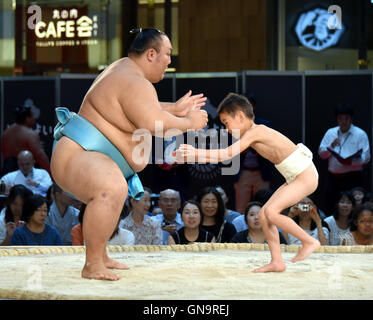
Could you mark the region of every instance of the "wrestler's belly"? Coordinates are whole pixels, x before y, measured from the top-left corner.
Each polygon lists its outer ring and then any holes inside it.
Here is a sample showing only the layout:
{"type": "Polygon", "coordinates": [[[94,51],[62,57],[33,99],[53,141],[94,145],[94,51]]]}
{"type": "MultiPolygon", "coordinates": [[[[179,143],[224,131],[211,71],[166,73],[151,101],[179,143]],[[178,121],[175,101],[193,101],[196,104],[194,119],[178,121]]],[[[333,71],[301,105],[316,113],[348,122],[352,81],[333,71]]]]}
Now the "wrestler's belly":
{"type": "MultiPolygon", "coordinates": [[[[120,119],[120,121],[123,125],[123,129],[118,128],[118,126],[114,125],[90,108],[85,108],[78,113],[92,124],[119,150],[133,170],[137,172],[141,171],[145,168],[149,161],[149,157],[151,150],[151,133],[143,135],[143,137],[139,137],[135,133],[136,131],[132,124],[128,122],[128,120],[124,118],[120,119]]],[[[121,114],[118,118],[123,117],[121,114]]]]}

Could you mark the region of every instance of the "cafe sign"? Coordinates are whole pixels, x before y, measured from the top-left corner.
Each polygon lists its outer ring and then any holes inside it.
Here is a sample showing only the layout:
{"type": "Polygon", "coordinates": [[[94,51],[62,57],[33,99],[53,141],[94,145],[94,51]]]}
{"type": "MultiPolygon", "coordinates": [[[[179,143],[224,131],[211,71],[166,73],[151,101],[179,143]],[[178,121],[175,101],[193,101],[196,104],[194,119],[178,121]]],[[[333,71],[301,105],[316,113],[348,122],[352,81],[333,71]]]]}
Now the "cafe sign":
{"type": "Polygon", "coordinates": [[[44,14],[42,14],[42,19],[35,24],[34,33],[36,41],[36,47],[52,47],[73,46],[94,45],[98,45],[98,30],[99,32],[98,16],[96,15],[89,16],[83,12],[81,13],[78,8],[51,9],[48,8],[49,14],[45,16],[49,16],[51,19],[44,19],[44,14]]]}

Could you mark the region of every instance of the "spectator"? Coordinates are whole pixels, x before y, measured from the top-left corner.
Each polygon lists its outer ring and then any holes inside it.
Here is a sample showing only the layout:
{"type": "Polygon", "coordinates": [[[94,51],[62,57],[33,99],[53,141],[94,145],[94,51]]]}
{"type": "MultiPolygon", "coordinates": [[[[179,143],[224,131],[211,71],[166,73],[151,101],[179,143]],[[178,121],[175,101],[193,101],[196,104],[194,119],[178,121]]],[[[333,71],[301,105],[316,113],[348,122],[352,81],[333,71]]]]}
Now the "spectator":
{"type": "Polygon", "coordinates": [[[202,228],[207,231],[211,233],[215,236],[216,242],[220,243],[229,242],[235,234],[236,230],[234,226],[230,223],[224,220],[225,206],[219,192],[213,187],[205,187],[200,193],[197,198],[197,201],[201,204],[203,219],[202,224],[202,228]]]}
{"type": "Polygon", "coordinates": [[[39,195],[33,195],[25,199],[22,212],[22,219],[27,223],[15,229],[9,245],[32,246],[40,246],[47,245],[51,246],[56,245],[63,245],[58,231],[53,227],[45,223],[45,220],[48,214],[47,203],[45,198],[39,195]]]}
{"type": "Polygon", "coordinates": [[[42,169],[38,169],[34,167],[35,162],[33,155],[30,151],[24,150],[19,153],[17,159],[19,169],[15,171],[8,173],[1,178],[6,185],[6,189],[8,189],[14,185],[18,184],[22,184],[31,190],[35,194],[39,194],[45,197],[48,189],[52,184],[52,181],[50,175],[46,170],[42,169]]]}
{"type": "MultiPolygon", "coordinates": [[[[118,223],[113,233],[108,242],[108,245],[135,245],[135,238],[132,232],[128,230],[123,229],[119,227],[120,219],[119,217],[118,223]]],[[[82,203],[81,206],[78,219],[79,223],[72,228],[71,232],[72,246],[84,246],[83,225],[83,219],[86,207],[86,204],[82,203]]]]}
{"type": "Polygon", "coordinates": [[[72,206],[74,200],[67,194],[55,183],[53,183],[53,191],[54,201],[50,207],[48,216],[46,219],[46,223],[52,226],[57,229],[62,239],[63,245],[72,245],[71,232],[72,228],[79,223],[78,217],[79,213],[79,210],[72,206]]]}
{"type": "Polygon", "coordinates": [[[187,244],[197,242],[215,242],[215,238],[214,235],[202,229],[201,225],[203,218],[201,211],[202,211],[199,203],[193,200],[185,201],[181,209],[181,215],[184,225],[184,226],[168,237],[168,244],[187,244]]]}
{"type": "Polygon", "coordinates": [[[324,195],[323,208],[325,212],[331,212],[339,193],[345,190],[349,190],[356,186],[364,186],[363,172],[363,168],[370,160],[370,150],[368,137],[366,132],[352,124],[353,116],[353,110],[351,106],[344,104],[336,106],[335,112],[338,126],[329,129],[324,136],[319,147],[319,155],[324,160],[328,159],[328,173],[325,186],[324,195]],[[347,158],[353,155],[355,157],[347,158]]]}
{"type": "Polygon", "coordinates": [[[350,191],[344,191],[340,193],[339,198],[336,203],[336,207],[333,215],[326,218],[324,220],[328,225],[330,230],[329,237],[329,245],[341,245],[341,242],[345,235],[349,230],[350,221],[352,217],[352,212],[355,206],[355,199],[350,191]]]}
{"type": "Polygon", "coordinates": [[[3,158],[3,168],[2,175],[14,171],[18,170],[17,158],[20,152],[24,150],[29,150],[34,156],[38,165],[43,169],[50,173],[49,160],[42,147],[38,133],[34,131],[35,127],[35,119],[32,110],[30,106],[21,106],[16,109],[16,122],[4,131],[1,140],[1,150],[3,158]]]}
{"type": "Polygon", "coordinates": [[[151,190],[145,187],[144,190],[144,194],[141,199],[137,200],[129,198],[130,207],[131,209],[128,216],[122,220],[119,226],[130,231],[134,234],[135,240],[135,244],[158,245],[162,244],[162,231],[160,222],[147,215],[151,204],[151,190]]]}
{"type": "Polygon", "coordinates": [[[355,199],[355,206],[359,206],[359,205],[363,204],[364,197],[366,193],[366,190],[362,187],[355,187],[351,189],[351,192],[352,194],[355,199]]]}
{"type": "MultiPolygon", "coordinates": [[[[245,212],[244,217],[249,228],[241,231],[234,235],[231,241],[235,243],[267,243],[266,239],[258,218],[258,215],[263,205],[259,202],[250,202],[245,212]]],[[[279,234],[281,244],[286,244],[286,241],[280,232],[279,234]]]]}
{"type": "MultiPolygon", "coordinates": [[[[274,192],[273,190],[269,189],[261,189],[255,194],[253,198],[253,202],[258,202],[262,204],[265,204],[270,198],[274,192]]],[[[245,217],[245,215],[240,215],[233,220],[232,223],[236,229],[237,233],[245,230],[249,228],[248,227],[245,217]]],[[[247,212],[247,209],[244,211],[247,212]]]]}
{"type": "Polygon", "coordinates": [[[180,213],[177,212],[180,207],[180,195],[178,191],[171,189],[167,189],[160,192],[160,196],[158,202],[159,207],[162,209],[162,214],[159,214],[151,218],[160,222],[163,231],[162,241],[163,245],[168,243],[168,237],[176,231],[183,227],[184,225],[182,221],[180,213]]]}
{"type": "Polygon", "coordinates": [[[23,206],[25,199],[34,194],[29,189],[22,185],[14,185],[10,190],[9,195],[6,200],[6,205],[0,213],[0,245],[8,245],[15,229],[25,223],[22,220],[22,212],[23,206]]]}
{"type": "Polygon", "coordinates": [[[224,214],[226,222],[232,223],[233,220],[241,215],[239,212],[234,211],[227,208],[227,204],[229,200],[225,191],[222,187],[218,186],[216,186],[216,189],[220,194],[223,200],[225,207],[225,214],[224,214]]]}
{"type": "MultiPolygon", "coordinates": [[[[253,149],[250,147],[240,154],[240,159],[241,167],[238,176],[238,180],[234,185],[236,197],[236,211],[244,214],[248,204],[250,201],[254,201],[253,197],[260,189],[268,189],[269,187],[272,176],[272,166],[270,162],[262,157],[253,149]]],[[[255,113],[257,105],[256,99],[253,93],[246,93],[245,96],[250,102],[255,113]]],[[[270,121],[256,117],[254,122],[257,124],[263,124],[270,127],[270,121]]]]}
{"type": "Polygon", "coordinates": [[[350,231],[346,233],[344,238],[342,241],[342,245],[373,245],[373,206],[369,204],[364,204],[355,208],[352,215],[352,219],[350,225],[350,231]]]}
{"type": "MultiPolygon", "coordinates": [[[[319,240],[321,245],[327,245],[329,237],[329,229],[327,224],[323,222],[318,212],[318,208],[317,207],[310,198],[306,197],[301,201],[297,204],[291,207],[289,212],[288,217],[292,218],[302,229],[315,239],[319,240]]],[[[284,233],[284,235],[289,245],[294,244],[301,244],[301,241],[292,235],[284,233]]]]}

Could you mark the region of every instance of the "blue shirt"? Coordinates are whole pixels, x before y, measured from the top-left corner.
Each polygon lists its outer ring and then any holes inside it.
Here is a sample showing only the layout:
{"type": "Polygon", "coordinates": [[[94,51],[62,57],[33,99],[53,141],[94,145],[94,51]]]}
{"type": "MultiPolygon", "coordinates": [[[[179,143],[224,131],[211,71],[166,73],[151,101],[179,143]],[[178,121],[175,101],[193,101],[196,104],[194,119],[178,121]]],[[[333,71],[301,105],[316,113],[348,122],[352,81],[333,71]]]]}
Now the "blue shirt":
{"type": "Polygon", "coordinates": [[[55,228],[46,224],[43,232],[39,233],[32,232],[25,224],[15,229],[9,245],[34,246],[43,246],[43,245],[47,246],[62,245],[62,241],[58,232],[55,228]]]}

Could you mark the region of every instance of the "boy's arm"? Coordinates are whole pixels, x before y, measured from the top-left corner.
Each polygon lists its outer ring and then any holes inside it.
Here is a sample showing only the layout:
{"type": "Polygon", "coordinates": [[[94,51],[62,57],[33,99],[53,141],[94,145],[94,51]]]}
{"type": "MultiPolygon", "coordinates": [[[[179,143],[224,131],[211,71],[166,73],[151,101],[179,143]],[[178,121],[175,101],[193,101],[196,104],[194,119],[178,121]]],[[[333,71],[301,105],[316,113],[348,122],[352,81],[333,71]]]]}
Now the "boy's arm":
{"type": "Polygon", "coordinates": [[[249,147],[254,141],[254,136],[252,132],[247,131],[240,139],[228,147],[223,149],[197,149],[190,145],[182,144],[179,148],[174,154],[178,162],[182,162],[187,161],[187,162],[210,163],[214,163],[223,162],[232,158],[238,155],[249,147]]]}

